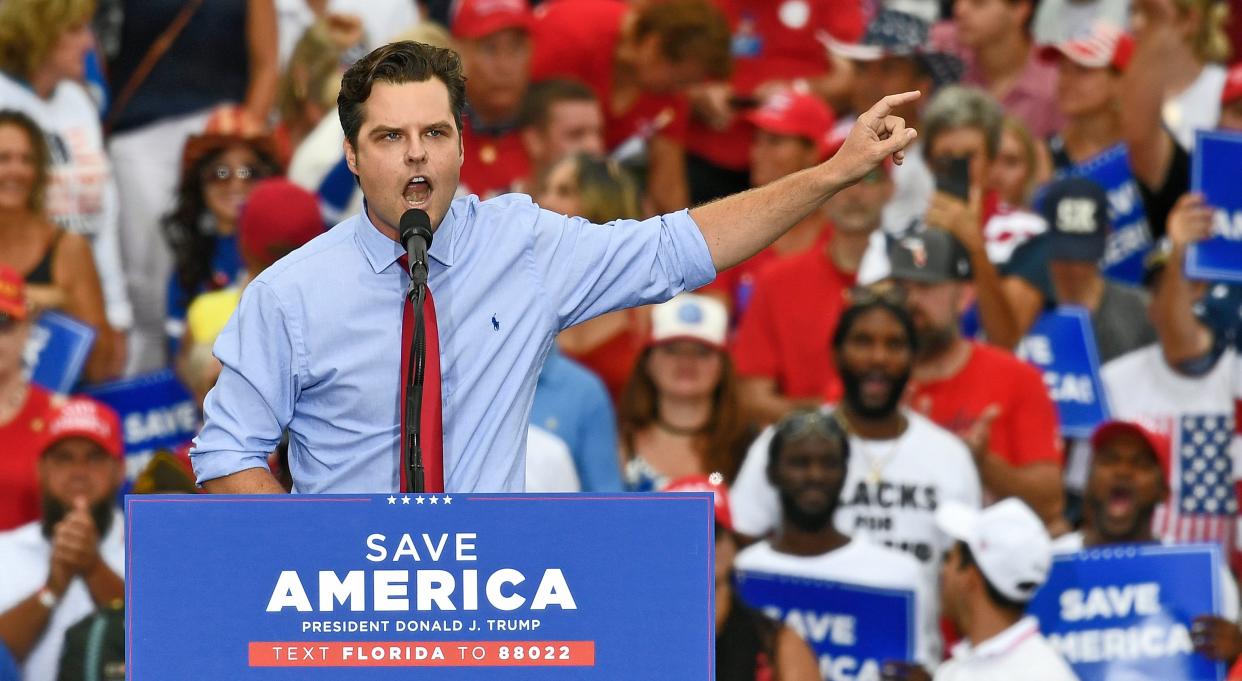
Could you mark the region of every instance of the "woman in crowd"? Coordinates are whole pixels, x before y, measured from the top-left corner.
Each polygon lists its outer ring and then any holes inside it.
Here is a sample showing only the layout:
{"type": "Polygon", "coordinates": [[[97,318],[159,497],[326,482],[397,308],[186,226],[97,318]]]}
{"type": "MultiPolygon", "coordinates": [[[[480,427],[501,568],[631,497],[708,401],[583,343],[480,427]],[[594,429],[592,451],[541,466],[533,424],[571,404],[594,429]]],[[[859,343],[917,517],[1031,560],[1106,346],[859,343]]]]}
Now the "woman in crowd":
{"type": "Polygon", "coordinates": [[[618,409],[624,481],[632,491],[656,491],[664,488],[668,482],[692,475],[707,475],[731,484],[739,467],[751,433],[741,417],[735,372],[725,346],[728,323],[726,307],[713,297],[685,293],[670,301],[653,307],[650,342],[639,358],[618,409]]]}
{"type": "Polygon", "coordinates": [[[991,183],[997,190],[1002,200],[1011,207],[1029,209],[1035,188],[1047,178],[1047,162],[1042,150],[1022,121],[1007,115],[1003,123],[1002,132],[996,158],[991,169],[991,183]]]}
{"type": "Polygon", "coordinates": [[[1069,40],[1045,47],[1041,56],[1048,61],[1055,61],[1058,67],[1057,103],[1066,121],[1065,127],[1047,141],[1053,169],[1059,173],[1088,161],[1122,142],[1121,95],[1122,77],[1133,53],[1133,39],[1116,26],[1097,22],[1082,39],[1069,40]]]}
{"type": "MultiPolygon", "coordinates": [[[[639,200],[634,184],[617,163],[585,154],[575,154],[552,165],[540,182],[534,197],[541,207],[566,215],[582,217],[596,224],[639,217],[639,200]]],[[[558,336],[558,345],[565,354],[589,368],[604,381],[614,401],[618,400],[646,338],[646,326],[641,320],[646,316],[637,310],[622,310],[604,315],[567,329],[558,336]]]]}
{"type": "Polygon", "coordinates": [[[0,264],[8,265],[21,274],[26,283],[28,303],[34,312],[45,310],[60,311],[90,326],[97,335],[85,368],[86,381],[100,381],[114,377],[112,338],[105,316],[103,296],[89,242],[83,236],[65,231],[46,217],[45,204],[49,181],[50,153],[43,133],[36,123],[23,113],[0,110],[0,264]]]}
{"type": "Polygon", "coordinates": [[[287,168],[294,151],[327,114],[334,112],[342,74],[351,62],[346,55],[354,55],[349,49],[359,43],[363,36],[361,20],[353,15],[330,14],[309,26],[296,44],[278,86],[277,105],[280,121],[273,133],[278,147],[280,164],[287,168]]]}
{"type": "Polygon", "coordinates": [[[105,151],[97,105],[82,84],[87,56],[94,46],[90,26],[95,0],[6,0],[0,4],[0,107],[21,111],[40,124],[51,148],[51,168],[45,203],[46,216],[67,231],[85,236],[91,244],[103,288],[108,324],[119,332],[109,341],[115,353],[111,363],[118,373],[124,365],[125,338],[122,332],[132,326],[133,314],[127,293],[118,244],[119,208],[110,164],[105,151]]]}
{"type": "Polygon", "coordinates": [[[185,310],[195,295],[231,285],[244,268],[237,244],[237,224],[240,211],[256,181],[279,173],[272,141],[225,110],[213,118],[206,133],[189,138],[185,148],[182,178],[175,207],[164,220],[163,229],[174,256],[174,270],[168,284],[166,331],[173,357],[185,329],[185,310]]]}

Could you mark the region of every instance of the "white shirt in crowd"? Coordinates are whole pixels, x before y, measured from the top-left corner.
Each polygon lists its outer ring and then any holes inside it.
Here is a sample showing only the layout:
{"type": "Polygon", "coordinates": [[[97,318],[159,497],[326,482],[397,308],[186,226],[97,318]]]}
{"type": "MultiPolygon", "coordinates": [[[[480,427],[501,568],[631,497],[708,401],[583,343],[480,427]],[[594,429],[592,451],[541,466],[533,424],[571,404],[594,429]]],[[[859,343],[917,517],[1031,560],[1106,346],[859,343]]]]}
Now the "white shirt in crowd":
{"type": "Polygon", "coordinates": [[[913,593],[915,601],[915,661],[932,670],[940,661],[937,607],[926,587],[919,563],[908,555],[873,543],[864,537],[858,537],[838,549],[816,556],[797,556],[776,551],[767,540],[761,541],[740,552],[735,559],[735,570],[741,572],[762,573],[874,588],[905,590],[913,593]]]}
{"type": "Polygon", "coordinates": [[[1195,377],[1178,374],[1166,362],[1159,344],[1153,344],[1111,360],[1100,371],[1112,418],[1142,420],[1170,433],[1173,449],[1169,480],[1172,504],[1160,504],[1153,525],[1156,535],[1180,541],[1222,541],[1227,549],[1233,542],[1232,530],[1237,520],[1215,501],[1203,500],[1204,507],[1215,505],[1217,513],[1206,518],[1203,513],[1183,513],[1184,505],[1198,500],[1197,491],[1230,497],[1242,453],[1242,438],[1237,437],[1234,421],[1238,401],[1242,399],[1242,363],[1233,349],[1226,350],[1208,373],[1195,377]],[[1196,445],[1196,438],[1224,439],[1227,451],[1196,445]],[[1187,467],[1183,467],[1183,450],[1188,445],[1198,447],[1187,467]],[[1188,475],[1196,476],[1191,494],[1184,494],[1183,485],[1188,475]]]}
{"type": "Polygon", "coordinates": [[[121,262],[119,240],[119,200],[111,165],[105,150],[96,104],[81,84],[63,79],[46,101],[21,83],[0,72],[0,109],[15,109],[31,117],[44,131],[51,155],[51,171],[45,199],[48,216],[65,230],[85,236],[91,241],[93,255],[101,282],[109,325],[128,330],[133,324],[133,314],[121,262]]]}
{"type": "Polygon", "coordinates": [[[525,484],[526,492],[581,492],[581,485],[570,448],[563,439],[540,427],[532,425],[528,427],[525,484]]]}
{"type": "Polygon", "coordinates": [[[884,206],[882,216],[882,226],[885,233],[897,235],[904,233],[926,214],[931,198],[935,191],[935,180],[926,162],[921,141],[915,141],[906,151],[903,164],[891,166],[891,175],[894,186],[893,196],[884,206]]]}
{"type": "Polygon", "coordinates": [[[1077,681],[1077,677],[1070,667],[1039,632],[1038,621],[1032,617],[1025,617],[995,636],[974,647],[967,639],[954,646],[951,659],[939,667],[934,676],[935,681],[1077,681]]]}
{"type": "MultiPolygon", "coordinates": [[[[36,521],[0,534],[0,562],[4,567],[0,572],[0,614],[34,594],[45,585],[48,577],[51,545],[43,535],[40,522],[36,521]]],[[[60,658],[66,631],[97,609],[82,578],[75,578],[58,603],[46,629],[22,667],[22,678],[28,681],[53,681],[57,678],[60,658]]],[[[111,570],[123,578],[125,563],[124,518],[119,510],[115,510],[110,528],[100,543],[99,551],[102,559],[111,570]]]]}
{"type": "MultiPolygon", "coordinates": [[[[387,43],[395,36],[417,25],[420,20],[417,3],[406,0],[328,0],[327,13],[354,15],[361,20],[364,32],[363,41],[368,52],[387,43]]],[[[279,63],[284,67],[298,41],[315,20],[315,14],[307,5],[306,0],[276,0],[279,63]]]]}
{"type": "MultiPolygon", "coordinates": [[[[1235,580],[1227,565],[1226,561],[1222,560],[1219,566],[1219,582],[1221,586],[1221,617],[1234,622],[1239,621],[1239,591],[1235,580]]],[[[1052,541],[1053,555],[1071,554],[1084,550],[1084,543],[1082,531],[1076,531],[1061,536],[1052,541]]],[[[1176,543],[1165,539],[1164,545],[1172,545],[1176,543]]]]}
{"type": "Polygon", "coordinates": [[[1195,132],[1199,130],[1215,130],[1219,121],[1221,96],[1227,79],[1227,70],[1218,64],[1207,64],[1188,88],[1179,94],[1166,100],[1163,105],[1162,116],[1163,122],[1179,145],[1189,152],[1193,152],[1195,132]]]}
{"type": "MultiPolygon", "coordinates": [[[[840,506],[835,517],[835,526],[849,536],[867,535],[874,541],[913,555],[922,566],[928,593],[937,598],[940,560],[953,542],[935,525],[935,509],[949,499],[977,508],[981,506],[981,487],[977,471],[969,451],[959,439],[915,412],[903,410],[909,425],[901,436],[892,440],[866,440],[850,436],[851,454],[840,506]]],[[[768,449],[774,430],[770,427],[763,432],[749,450],[730,494],[735,530],[751,537],[763,537],[773,531],[781,516],[779,497],[767,478],[768,449]]]]}

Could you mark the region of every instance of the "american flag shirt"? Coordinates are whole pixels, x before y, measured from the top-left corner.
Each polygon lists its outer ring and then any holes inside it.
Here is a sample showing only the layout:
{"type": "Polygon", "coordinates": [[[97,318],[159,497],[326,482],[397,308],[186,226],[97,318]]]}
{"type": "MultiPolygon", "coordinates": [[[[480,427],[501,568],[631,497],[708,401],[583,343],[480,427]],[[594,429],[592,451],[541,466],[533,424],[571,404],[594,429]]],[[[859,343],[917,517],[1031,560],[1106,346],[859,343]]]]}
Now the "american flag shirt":
{"type": "Polygon", "coordinates": [[[1209,372],[1200,376],[1184,376],[1168,366],[1157,343],[1122,356],[1106,364],[1101,372],[1113,418],[1140,421],[1169,435],[1172,446],[1170,470],[1166,472],[1170,491],[1168,501],[1157,508],[1153,521],[1154,534],[1173,542],[1216,542],[1232,557],[1236,545],[1238,500],[1235,479],[1242,442],[1238,436],[1237,409],[1242,400],[1242,365],[1233,349],[1226,351],[1209,372]]]}

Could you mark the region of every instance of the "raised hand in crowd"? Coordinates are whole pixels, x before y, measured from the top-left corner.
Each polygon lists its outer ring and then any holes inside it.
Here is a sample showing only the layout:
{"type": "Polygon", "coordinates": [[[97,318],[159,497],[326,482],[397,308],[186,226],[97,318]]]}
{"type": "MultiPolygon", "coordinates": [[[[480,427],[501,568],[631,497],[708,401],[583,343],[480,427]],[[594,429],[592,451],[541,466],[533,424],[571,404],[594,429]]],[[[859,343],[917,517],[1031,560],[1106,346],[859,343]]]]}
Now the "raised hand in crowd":
{"type": "Polygon", "coordinates": [[[943,191],[937,191],[932,196],[926,216],[927,223],[931,226],[943,229],[954,235],[971,254],[984,253],[986,258],[986,246],[983,236],[982,211],[983,193],[979,187],[971,187],[968,200],[964,200],[943,191]]]}
{"type": "Polygon", "coordinates": [[[1187,248],[1211,234],[1212,210],[1205,205],[1203,197],[1196,194],[1186,194],[1179,199],[1168,217],[1168,251],[1164,255],[1167,260],[1154,285],[1152,307],[1152,320],[1162,345],[1165,357],[1170,365],[1177,366],[1204,356],[1210,351],[1214,341],[1212,331],[1195,318],[1194,303],[1201,293],[1204,284],[1189,280],[1184,276],[1183,265],[1187,248]]]}
{"type": "Polygon", "coordinates": [[[73,500],[71,510],[55,526],[52,533],[49,576],[47,586],[57,596],[62,596],[75,576],[87,577],[100,564],[99,543],[99,532],[91,516],[88,501],[80,496],[73,500]]]}

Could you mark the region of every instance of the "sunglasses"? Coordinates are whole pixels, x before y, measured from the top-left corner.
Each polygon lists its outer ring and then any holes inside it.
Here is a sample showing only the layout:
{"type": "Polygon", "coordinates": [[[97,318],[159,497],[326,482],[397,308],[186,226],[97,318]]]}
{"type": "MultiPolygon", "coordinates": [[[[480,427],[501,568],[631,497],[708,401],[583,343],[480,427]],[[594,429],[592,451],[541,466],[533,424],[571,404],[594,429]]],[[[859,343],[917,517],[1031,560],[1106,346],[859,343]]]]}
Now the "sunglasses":
{"type": "Polygon", "coordinates": [[[800,439],[805,436],[814,434],[826,439],[835,440],[841,436],[845,429],[835,411],[828,413],[818,410],[796,411],[783,419],[776,425],[776,431],[783,439],[790,440],[800,439]]]}
{"type": "Polygon", "coordinates": [[[220,164],[206,170],[204,174],[207,181],[224,183],[233,178],[246,182],[263,178],[266,174],[262,169],[254,166],[242,166],[232,167],[224,164],[220,164]]]}
{"type": "Polygon", "coordinates": [[[846,295],[850,304],[854,306],[863,306],[882,303],[902,308],[906,303],[905,291],[900,286],[877,284],[868,286],[857,286],[849,290],[846,295]]]}

